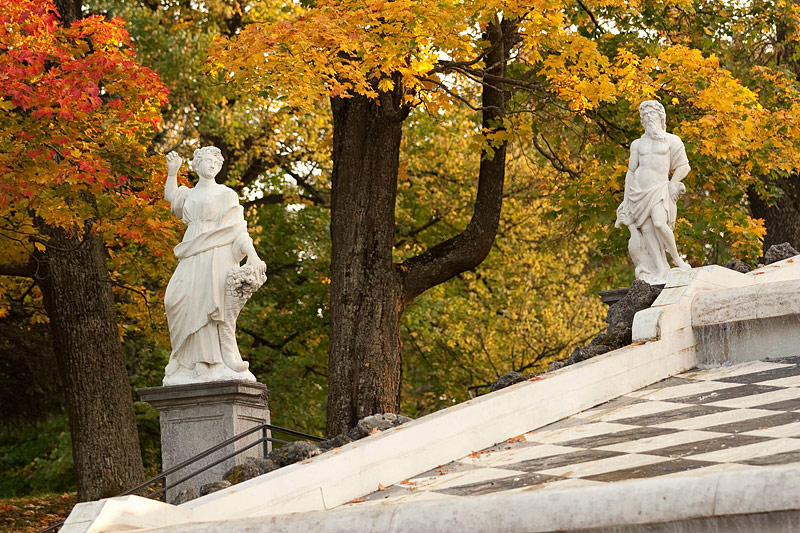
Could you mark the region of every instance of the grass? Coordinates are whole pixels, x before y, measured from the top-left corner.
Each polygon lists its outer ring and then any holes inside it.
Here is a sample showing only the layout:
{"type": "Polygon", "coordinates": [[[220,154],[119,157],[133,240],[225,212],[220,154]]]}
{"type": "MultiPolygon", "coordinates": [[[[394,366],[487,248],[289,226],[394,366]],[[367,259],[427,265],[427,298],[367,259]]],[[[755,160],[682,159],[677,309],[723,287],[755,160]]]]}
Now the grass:
{"type": "Polygon", "coordinates": [[[76,492],[60,494],[46,494],[15,498],[0,498],[0,532],[34,532],[66,519],[76,502],[76,492]]]}

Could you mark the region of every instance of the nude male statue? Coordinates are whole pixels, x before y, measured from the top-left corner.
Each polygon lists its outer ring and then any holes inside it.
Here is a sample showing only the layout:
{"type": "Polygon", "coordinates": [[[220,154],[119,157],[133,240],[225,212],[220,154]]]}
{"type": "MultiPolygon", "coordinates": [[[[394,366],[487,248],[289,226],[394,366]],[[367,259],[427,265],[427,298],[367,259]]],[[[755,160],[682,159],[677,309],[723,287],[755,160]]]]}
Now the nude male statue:
{"type": "Polygon", "coordinates": [[[626,175],[624,198],[617,210],[616,228],[626,224],[630,232],[629,251],[635,266],[635,277],[651,284],[664,283],[670,271],[665,252],[669,253],[676,266],[684,271],[692,268],[679,255],[673,233],[677,210],[677,200],[685,191],[685,185],[681,181],[689,174],[690,168],[683,143],[676,135],[666,132],[666,114],[663,106],[657,101],[649,100],[641,103],[639,107],[640,119],[646,133],[631,144],[628,170],[626,175]]]}

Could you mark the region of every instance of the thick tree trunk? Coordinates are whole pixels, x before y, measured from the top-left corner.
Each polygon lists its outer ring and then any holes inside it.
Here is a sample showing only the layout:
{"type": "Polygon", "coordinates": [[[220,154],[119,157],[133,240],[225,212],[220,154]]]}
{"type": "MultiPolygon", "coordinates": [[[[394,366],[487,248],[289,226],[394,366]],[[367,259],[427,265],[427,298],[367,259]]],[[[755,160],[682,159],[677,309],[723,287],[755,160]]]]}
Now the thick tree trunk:
{"type": "MultiPolygon", "coordinates": [[[[499,223],[505,173],[505,144],[493,148],[491,155],[482,153],[474,215],[464,231],[400,265],[392,263],[395,222],[395,203],[402,123],[407,114],[399,94],[381,93],[380,101],[372,101],[362,96],[332,99],[334,137],[331,212],[332,261],[331,266],[331,350],[329,360],[329,386],[327,420],[327,432],[330,437],[345,432],[362,417],[377,413],[399,411],[402,361],[399,326],[403,310],[416,297],[428,289],[480,264],[492,247],[499,223]]],[[[498,21],[488,26],[486,34],[491,46],[486,55],[486,76],[483,86],[483,128],[488,131],[502,130],[506,98],[503,86],[506,60],[516,34],[515,23],[498,21]]]]}
{"type": "Polygon", "coordinates": [[[398,412],[401,375],[399,321],[402,311],[402,288],[400,275],[392,261],[392,248],[394,240],[395,201],[403,114],[388,95],[380,105],[360,95],[346,99],[334,98],[332,104],[334,129],[331,213],[332,261],[331,272],[331,349],[329,361],[329,390],[327,412],[327,433],[332,436],[345,432],[361,418],[376,412],[398,412]]]}
{"type": "MultiPolygon", "coordinates": [[[[786,179],[772,180],[766,177],[762,178],[767,184],[776,186],[782,193],[769,205],[761,198],[753,187],[748,188],[747,195],[753,217],[763,219],[766,231],[763,246],[763,254],[773,245],[788,242],[794,249],[800,249],[800,174],[796,170],[786,179]]],[[[776,24],[776,41],[775,52],[777,64],[787,67],[795,74],[796,81],[800,81],[800,66],[795,58],[796,52],[796,43],[788,38],[791,32],[785,21],[779,18],[776,24]]],[[[796,5],[796,0],[790,3],[796,5]]]]}
{"type": "Polygon", "coordinates": [[[752,216],[764,220],[766,231],[763,246],[763,253],[766,253],[770,246],[787,242],[795,249],[800,249],[800,175],[794,173],[790,178],[779,180],[773,183],[781,190],[781,195],[775,199],[774,203],[770,205],[763,201],[751,186],[748,190],[748,195],[752,216]]]}
{"type": "Polygon", "coordinates": [[[117,326],[114,298],[105,260],[103,243],[99,237],[89,234],[82,241],[68,237],[60,230],[48,229],[50,239],[45,252],[41,254],[36,280],[43,292],[44,304],[50,321],[53,344],[64,389],[72,439],[73,457],[78,480],[78,497],[81,502],[115,495],[143,481],[144,476],[130,387],[117,326]]]}

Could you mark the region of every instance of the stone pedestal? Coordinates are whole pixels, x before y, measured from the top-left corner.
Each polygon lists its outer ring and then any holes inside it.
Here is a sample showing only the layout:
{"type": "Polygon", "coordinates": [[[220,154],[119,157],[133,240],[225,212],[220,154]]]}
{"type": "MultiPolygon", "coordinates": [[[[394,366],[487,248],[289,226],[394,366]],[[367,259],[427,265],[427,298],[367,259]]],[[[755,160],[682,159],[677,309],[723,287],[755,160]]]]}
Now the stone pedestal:
{"type": "MultiPolygon", "coordinates": [[[[152,405],[160,411],[160,420],[163,470],[167,470],[216,445],[251,428],[270,422],[267,387],[261,383],[245,381],[222,381],[195,384],[139,389],[138,394],[142,400],[152,405]]],[[[172,503],[180,491],[193,488],[199,493],[200,487],[208,483],[220,481],[225,472],[234,466],[241,464],[249,457],[264,457],[264,445],[257,445],[242,453],[224,461],[172,489],[174,483],[201,468],[218,460],[224,456],[247,446],[262,436],[260,431],[221,449],[201,460],[167,477],[166,501],[172,503]]]]}

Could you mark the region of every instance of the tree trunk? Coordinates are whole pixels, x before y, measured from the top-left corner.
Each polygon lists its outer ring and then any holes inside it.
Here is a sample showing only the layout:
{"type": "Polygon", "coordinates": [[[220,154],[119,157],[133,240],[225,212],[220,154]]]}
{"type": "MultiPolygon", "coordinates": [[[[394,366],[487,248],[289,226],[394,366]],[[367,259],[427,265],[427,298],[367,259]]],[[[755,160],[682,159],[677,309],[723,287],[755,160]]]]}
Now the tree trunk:
{"type": "MultiPolygon", "coordinates": [[[[766,231],[762,250],[764,255],[772,245],[788,242],[794,249],[800,249],[800,174],[796,171],[790,174],[789,178],[773,180],[766,177],[761,178],[769,185],[773,185],[780,189],[781,193],[770,206],[759,196],[754,187],[749,187],[747,191],[752,217],[763,219],[766,231]]],[[[800,81],[800,68],[795,58],[796,52],[796,43],[787,37],[792,33],[786,22],[779,18],[776,23],[776,45],[774,50],[777,65],[785,66],[794,73],[796,81],[800,81]]],[[[791,1],[791,5],[796,5],[797,1],[791,1]]]]}
{"type": "Polygon", "coordinates": [[[401,376],[399,321],[402,311],[402,287],[400,275],[392,261],[392,250],[394,239],[395,204],[403,114],[387,94],[381,105],[362,96],[332,99],[334,133],[331,214],[332,257],[331,262],[331,350],[329,360],[329,390],[327,410],[327,433],[332,436],[345,432],[361,418],[378,412],[398,412],[401,376]]]}
{"type": "Polygon", "coordinates": [[[81,17],[82,0],[55,0],[54,2],[57,10],[61,17],[61,23],[65,26],[69,26],[81,17]]]}
{"type": "MultiPolygon", "coordinates": [[[[395,205],[402,123],[408,113],[396,88],[395,93],[381,93],[378,102],[359,95],[332,99],[333,127],[333,161],[331,211],[332,256],[331,261],[331,350],[329,360],[329,388],[327,409],[327,435],[333,436],[346,432],[362,417],[377,413],[399,412],[402,365],[400,318],[407,304],[428,289],[480,264],[492,247],[499,223],[505,173],[505,144],[495,146],[491,154],[482,152],[475,210],[470,223],[464,231],[400,265],[392,263],[395,222],[395,205]]],[[[507,57],[516,36],[516,23],[499,20],[487,26],[486,37],[492,45],[486,54],[486,75],[483,85],[483,126],[486,131],[502,130],[506,98],[503,82],[507,57]]]]}
{"type": "Polygon", "coordinates": [[[114,298],[106,264],[103,244],[100,238],[88,233],[83,240],[68,237],[62,230],[46,228],[50,238],[45,252],[41,254],[36,280],[42,290],[45,308],[49,318],[56,357],[64,389],[72,440],[72,449],[78,484],[78,498],[81,502],[115,495],[143,481],[144,475],[130,387],[117,326],[114,298]]]}
{"type": "Polygon", "coordinates": [[[765,201],[761,199],[753,187],[748,188],[748,195],[752,216],[764,220],[766,232],[763,245],[763,253],[766,253],[770,246],[787,242],[795,249],[800,249],[800,175],[792,174],[790,178],[773,182],[781,191],[781,195],[777,197],[772,205],[768,205],[765,201]]]}

